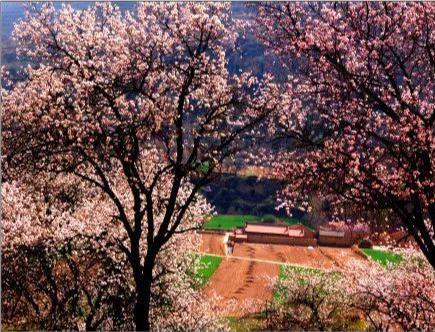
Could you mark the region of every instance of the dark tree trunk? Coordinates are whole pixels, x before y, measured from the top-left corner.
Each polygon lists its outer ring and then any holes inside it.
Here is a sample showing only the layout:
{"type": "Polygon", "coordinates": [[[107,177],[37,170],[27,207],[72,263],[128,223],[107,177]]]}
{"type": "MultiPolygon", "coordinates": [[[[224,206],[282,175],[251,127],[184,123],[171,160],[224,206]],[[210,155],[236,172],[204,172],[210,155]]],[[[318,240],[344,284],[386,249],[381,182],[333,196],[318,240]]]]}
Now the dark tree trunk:
{"type": "Polygon", "coordinates": [[[135,277],[136,287],[136,293],[135,318],[134,316],[135,322],[136,331],[150,331],[151,326],[150,321],[151,295],[152,279],[152,275],[154,267],[155,261],[155,255],[150,250],[146,257],[145,262],[143,269],[144,270],[140,269],[140,276],[135,277]]]}
{"type": "MultiPolygon", "coordinates": [[[[420,211],[414,211],[413,216],[414,220],[410,224],[409,220],[402,220],[407,227],[410,233],[413,237],[422,252],[431,266],[435,269],[435,247],[434,240],[431,236],[424,222],[422,215],[420,211]]],[[[429,216],[432,217],[432,215],[429,216]]]]}
{"type": "Polygon", "coordinates": [[[149,331],[150,329],[149,317],[150,301],[146,301],[145,288],[143,284],[142,287],[136,287],[141,289],[137,289],[137,293],[135,309],[135,321],[136,331],[149,331]]]}
{"type": "Polygon", "coordinates": [[[152,279],[151,281],[152,270],[150,270],[150,276],[145,278],[145,285],[144,290],[145,288],[145,292],[144,301],[145,299],[144,308],[144,316],[145,326],[144,330],[146,331],[150,331],[151,330],[149,313],[150,313],[151,305],[151,291],[152,279]]]}

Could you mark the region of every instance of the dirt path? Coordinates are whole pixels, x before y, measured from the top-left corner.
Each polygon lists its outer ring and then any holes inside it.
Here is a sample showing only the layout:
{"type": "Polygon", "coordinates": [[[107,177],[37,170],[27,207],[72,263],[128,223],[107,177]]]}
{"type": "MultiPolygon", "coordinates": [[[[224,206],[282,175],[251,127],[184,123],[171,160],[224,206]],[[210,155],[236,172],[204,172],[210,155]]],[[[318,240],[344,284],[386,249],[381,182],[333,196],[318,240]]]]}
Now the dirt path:
{"type": "MultiPolygon", "coordinates": [[[[206,253],[208,254],[206,255],[220,257],[231,260],[233,259],[236,260],[241,260],[260,263],[265,263],[270,264],[281,265],[285,264],[298,267],[306,267],[306,265],[304,264],[289,263],[273,260],[261,259],[246,257],[240,256],[226,255],[222,255],[206,253]]],[[[198,252],[199,255],[202,252],[198,252]]]]}
{"type": "Polygon", "coordinates": [[[255,249],[255,258],[260,259],[306,266],[317,268],[331,268],[336,267],[335,262],[323,253],[318,247],[310,249],[306,247],[298,246],[274,245],[262,244],[243,243],[235,246],[233,255],[241,257],[249,257],[250,253],[255,249]]]}
{"type": "MultiPolygon", "coordinates": [[[[318,268],[339,268],[343,267],[343,263],[350,260],[367,261],[362,255],[360,255],[349,248],[321,247],[310,248],[299,246],[276,245],[248,243],[235,244],[232,257],[250,257],[265,262],[279,262],[318,268]]],[[[203,242],[200,251],[206,253],[225,256],[224,243],[224,235],[214,234],[202,234],[203,242]]]]}
{"type": "MultiPolygon", "coordinates": [[[[257,303],[256,306],[257,310],[261,310],[265,306],[266,302],[271,300],[273,295],[273,290],[268,287],[267,277],[274,277],[278,276],[279,270],[279,265],[275,262],[260,262],[252,257],[244,257],[240,259],[232,257],[225,257],[222,261],[218,269],[210,279],[204,291],[210,295],[216,292],[222,299],[219,304],[220,308],[227,311],[227,315],[238,316],[243,316],[245,313],[244,308],[248,301],[253,301],[257,303]]],[[[251,255],[256,255],[254,250],[251,255]]]]}
{"type": "Polygon", "coordinates": [[[258,311],[264,310],[267,301],[272,300],[273,292],[268,286],[267,277],[278,277],[280,265],[284,263],[296,266],[302,266],[322,269],[337,268],[343,268],[345,262],[355,260],[364,260],[367,264],[371,263],[362,256],[348,248],[317,247],[309,249],[307,247],[245,243],[235,245],[233,254],[229,256],[225,255],[224,246],[224,236],[215,234],[203,234],[202,252],[217,256],[223,257],[221,264],[209,281],[204,290],[209,295],[215,293],[223,298],[219,304],[220,308],[226,310],[228,315],[241,317],[245,314],[244,307],[247,301],[258,301],[258,311]],[[232,301],[236,306],[229,305],[232,301]]]}
{"type": "Polygon", "coordinates": [[[200,251],[206,253],[214,254],[219,255],[225,255],[224,242],[224,235],[214,234],[204,234],[206,233],[202,234],[202,243],[200,251]]]}

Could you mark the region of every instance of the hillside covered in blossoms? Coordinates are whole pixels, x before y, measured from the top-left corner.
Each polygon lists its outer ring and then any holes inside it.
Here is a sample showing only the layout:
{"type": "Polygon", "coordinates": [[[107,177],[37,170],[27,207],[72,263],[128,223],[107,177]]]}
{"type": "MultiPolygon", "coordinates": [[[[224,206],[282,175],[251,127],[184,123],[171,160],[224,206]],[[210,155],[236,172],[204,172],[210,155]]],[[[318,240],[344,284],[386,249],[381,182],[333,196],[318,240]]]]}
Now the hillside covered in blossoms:
{"type": "Polygon", "coordinates": [[[433,331],[435,325],[435,5],[427,2],[112,2],[18,3],[2,2],[2,81],[1,284],[2,330],[269,331],[433,331]]]}

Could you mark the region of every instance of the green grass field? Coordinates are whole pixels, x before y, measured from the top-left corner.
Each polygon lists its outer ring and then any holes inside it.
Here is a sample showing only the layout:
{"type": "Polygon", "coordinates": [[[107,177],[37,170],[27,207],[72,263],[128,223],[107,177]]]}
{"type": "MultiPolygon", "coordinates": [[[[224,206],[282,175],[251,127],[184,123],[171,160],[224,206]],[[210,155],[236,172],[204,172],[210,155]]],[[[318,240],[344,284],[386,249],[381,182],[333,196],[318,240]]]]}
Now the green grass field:
{"type": "Polygon", "coordinates": [[[211,276],[212,276],[219,266],[222,260],[222,257],[219,257],[207,255],[201,255],[200,262],[200,267],[197,272],[201,280],[201,285],[205,285],[208,281],[211,276]]]}
{"type": "Polygon", "coordinates": [[[403,259],[404,258],[400,255],[389,250],[367,249],[360,249],[363,253],[374,261],[383,266],[387,266],[389,263],[392,264],[396,264],[400,263],[403,259]]]}
{"type": "Polygon", "coordinates": [[[251,215],[218,215],[212,217],[203,227],[207,229],[219,228],[226,229],[230,229],[238,227],[243,227],[247,221],[257,221],[258,217],[251,215]]]}
{"type": "MultiPolygon", "coordinates": [[[[287,223],[290,226],[302,222],[301,220],[293,218],[287,217],[278,217],[271,215],[266,215],[262,217],[251,215],[218,215],[212,217],[204,226],[205,229],[233,229],[237,227],[244,227],[246,222],[252,222],[256,221],[261,222],[274,221],[281,220],[287,223]]],[[[311,227],[307,226],[307,228],[312,229],[311,227]]]]}

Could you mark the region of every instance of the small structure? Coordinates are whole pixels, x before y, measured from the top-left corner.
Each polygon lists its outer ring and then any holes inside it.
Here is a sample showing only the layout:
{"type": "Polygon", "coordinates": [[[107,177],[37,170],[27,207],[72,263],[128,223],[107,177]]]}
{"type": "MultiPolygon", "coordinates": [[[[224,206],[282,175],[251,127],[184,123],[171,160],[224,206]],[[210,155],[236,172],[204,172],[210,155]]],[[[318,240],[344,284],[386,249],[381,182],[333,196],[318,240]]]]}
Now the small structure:
{"type": "Polygon", "coordinates": [[[231,240],[227,242],[225,248],[226,246],[226,254],[231,255],[232,255],[234,249],[234,245],[235,243],[231,240]]]}
{"type": "Polygon", "coordinates": [[[233,235],[233,239],[234,243],[240,243],[247,242],[247,236],[243,228],[236,228],[234,231],[233,235]]]}
{"type": "Polygon", "coordinates": [[[321,227],[320,227],[318,232],[319,236],[318,237],[318,241],[319,245],[326,246],[330,246],[349,247],[351,246],[353,242],[349,232],[333,230],[327,228],[321,227]]]}
{"type": "Polygon", "coordinates": [[[318,241],[319,245],[328,246],[349,247],[365,238],[369,235],[368,231],[360,227],[356,228],[348,225],[337,225],[334,223],[330,223],[330,224],[319,227],[318,232],[318,241]]]}
{"type": "Polygon", "coordinates": [[[301,224],[290,226],[282,224],[251,223],[247,222],[244,228],[239,228],[234,231],[234,239],[236,243],[241,243],[245,242],[252,243],[279,244],[290,245],[313,246],[317,246],[317,241],[313,232],[301,224]]]}

